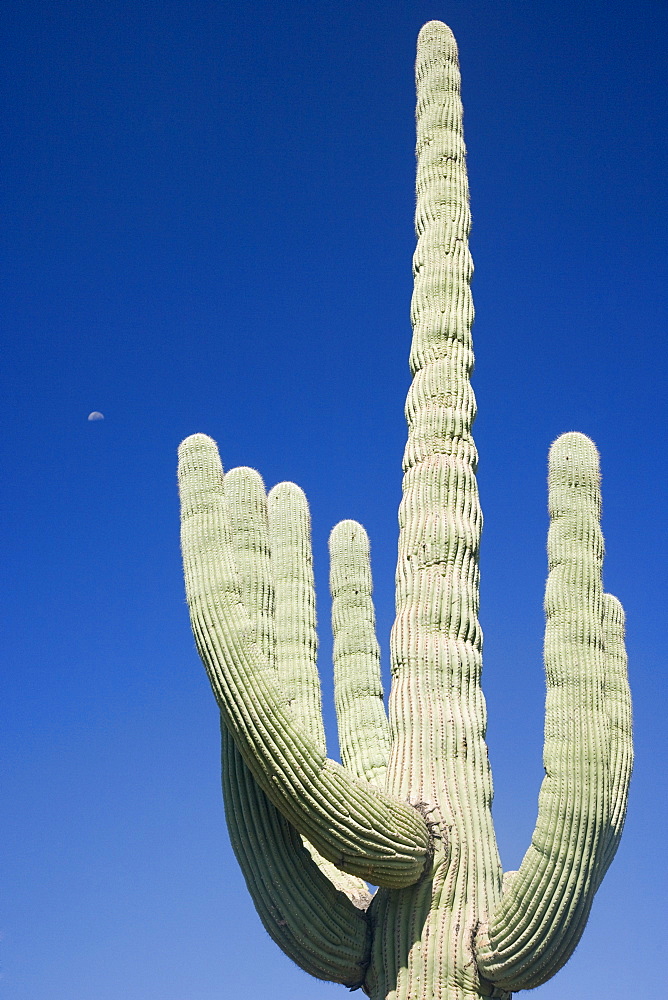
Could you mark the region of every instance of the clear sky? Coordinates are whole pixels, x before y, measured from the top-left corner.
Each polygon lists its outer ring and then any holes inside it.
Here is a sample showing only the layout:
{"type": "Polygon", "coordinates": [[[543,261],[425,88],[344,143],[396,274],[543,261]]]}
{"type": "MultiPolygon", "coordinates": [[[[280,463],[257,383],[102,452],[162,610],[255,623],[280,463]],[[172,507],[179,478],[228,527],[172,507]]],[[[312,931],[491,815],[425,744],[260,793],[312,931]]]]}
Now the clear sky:
{"type": "Polygon", "coordinates": [[[336,754],[330,679],[326,539],[332,525],[345,516],[362,520],[371,535],[379,630],[387,666],[408,369],[414,160],[413,63],[416,32],[431,17],[449,22],[460,44],[473,217],[477,424],[483,511],[482,618],[496,822],[504,866],[516,868],[531,835],[542,768],[542,595],[545,571],[547,449],[558,433],[576,428],[595,438],[602,455],[607,586],[626,605],[638,756],[625,835],[575,956],[558,977],[535,994],[541,1000],[614,1000],[664,996],[667,929],[666,552],[668,374],[666,342],[667,6],[658,0],[539,0],[231,2],[165,0],[9,0],[3,16],[2,297],[3,605],[1,916],[4,1000],[202,1000],[247,995],[283,1000],[327,1000],[344,988],[317,983],[286,960],[258,923],[227,840],[220,791],[217,711],[191,638],[181,578],[175,474],[176,445],[190,432],[206,431],[220,442],[224,463],[258,467],[269,486],[287,477],[304,487],[312,507],[326,716],[331,754],[336,754]]]}

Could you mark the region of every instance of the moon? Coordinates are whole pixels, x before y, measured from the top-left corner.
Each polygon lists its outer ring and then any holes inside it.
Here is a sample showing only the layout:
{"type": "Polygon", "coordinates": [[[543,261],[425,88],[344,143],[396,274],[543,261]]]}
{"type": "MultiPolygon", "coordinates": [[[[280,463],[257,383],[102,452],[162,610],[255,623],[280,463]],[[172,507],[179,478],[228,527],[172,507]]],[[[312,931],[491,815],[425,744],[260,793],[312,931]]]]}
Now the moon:
{"type": "Polygon", "coordinates": [[[99,411],[93,411],[88,415],[87,419],[89,422],[93,422],[100,421],[104,420],[104,414],[99,411]]]}

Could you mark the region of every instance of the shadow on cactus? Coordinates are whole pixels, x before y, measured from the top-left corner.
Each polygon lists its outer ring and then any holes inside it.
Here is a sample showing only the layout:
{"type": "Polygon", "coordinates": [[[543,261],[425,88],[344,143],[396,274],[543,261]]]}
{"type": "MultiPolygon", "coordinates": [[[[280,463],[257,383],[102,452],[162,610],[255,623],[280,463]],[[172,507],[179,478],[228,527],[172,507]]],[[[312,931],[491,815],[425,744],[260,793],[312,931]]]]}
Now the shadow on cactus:
{"type": "Polygon", "coordinates": [[[376,1000],[462,1000],[504,996],[545,982],[568,960],[583,933],[594,895],[614,855],[623,824],[632,759],[631,722],[621,604],[603,591],[598,455],[584,435],[569,432],[554,443],[549,456],[549,528],[545,647],[547,687],[543,780],[533,838],[518,871],[502,874],[491,816],[492,784],[485,741],[486,711],[481,687],[478,563],[481,518],[475,474],[477,455],[471,432],[476,406],[469,379],[473,363],[469,201],[456,44],[448,27],[433,20],[420,31],[417,60],[417,194],[411,368],[396,588],[396,617],[391,636],[392,686],[387,720],[382,697],[367,537],[361,525],[347,520],[335,527],[330,538],[336,704],[342,765],[326,758],[316,659],[315,605],[308,506],[302,491],[288,482],[266,493],[259,474],[243,467],[223,474],[216,446],[206,435],[194,435],[181,444],[179,469],[185,578],[194,636],[221,711],[224,798],[231,840],[264,927],[290,957],[313,976],[362,989],[376,1000]]]}

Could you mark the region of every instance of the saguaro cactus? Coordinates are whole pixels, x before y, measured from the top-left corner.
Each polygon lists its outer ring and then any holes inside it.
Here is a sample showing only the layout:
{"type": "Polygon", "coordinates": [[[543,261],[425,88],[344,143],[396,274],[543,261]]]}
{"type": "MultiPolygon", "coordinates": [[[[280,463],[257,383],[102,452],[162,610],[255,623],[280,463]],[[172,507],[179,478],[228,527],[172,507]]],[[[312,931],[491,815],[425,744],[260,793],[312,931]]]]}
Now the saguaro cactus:
{"type": "Polygon", "coordinates": [[[545,651],[547,682],[544,765],[535,832],[518,872],[502,874],[491,817],[492,784],[485,740],[486,712],[481,686],[481,633],[478,621],[478,559],[481,519],[475,474],[477,455],[471,432],[476,406],[469,380],[472,364],[468,193],[457,50],[451,31],[441,22],[429,22],[419,34],[417,63],[417,247],[414,259],[412,382],[406,405],[408,425],[396,584],[397,613],[391,639],[392,687],[387,721],[382,700],[367,538],[361,525],[345,520],[334,529],[330,539],[336,697],[342,764],[327,759],[320,710],[308,507],[299,487],[284,482],[266,494],[258,473],[246,468],[223,473],[214,441],[196,434],[181,445],[182,546],[192,627],[221,712],[224,793],[231,840],[263,924],[288,955],[313,975],[362,989],[375,1000],[473,1000],[540,985],[565,964],[583,932],[595,892],[614,855],[623,824],[632,758],[630,708],[620,603],[603,591],[598,457],[594,446],[583,434],[567,433],[552,446],[549,462],[549,529],[545,651]],[[380,886],[372,897],[365,882],[380,886]]]}

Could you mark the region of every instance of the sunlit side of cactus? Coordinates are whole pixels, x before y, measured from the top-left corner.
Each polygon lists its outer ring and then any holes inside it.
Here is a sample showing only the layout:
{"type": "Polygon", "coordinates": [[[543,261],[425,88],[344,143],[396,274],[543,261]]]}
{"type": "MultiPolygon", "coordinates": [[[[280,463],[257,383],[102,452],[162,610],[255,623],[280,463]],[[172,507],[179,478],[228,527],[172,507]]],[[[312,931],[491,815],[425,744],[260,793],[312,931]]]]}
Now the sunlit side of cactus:
{"type": "Polygon", "coordinates": [[[258,473],[246,468],[223,473],[215,443],[203,434],[188,438],[180,448],[179,477],[182,502],[182,548],[194,636],[221,711],[224,798],[232,843],[264,926],[285,952],[312,975],[364,989],[374,1000],[471,1000],[540,985],[565,963],[582,935],[596,889],[614,855],[624,818],[632,760],[630,707],[620,603],[603,592],[598,455],[584,435],[567,433],[550,450],[545,655],[547,690],[543,781],[534,836],[518,872],[502,874],[491,817],[492,783],[485,742],[486,710],[480,685],[481,635],[478,619],[478,554],[482,521],[475,476],[477,455],[471,432],[476,406],[469,379],[472,365],[469,232],[470,220],[457,50],[451,31],[441,22],[429,22],[419,34],[417,63],[417,247],[414,259],[412,382],[406,405],[409,434],[404,460],[389,720],[384,711],[371,589],[368,540],[362,526],[348,520],[336,526],[330,540],[335,682],[342,766],[326,757],[316,659],[315,607],[308,507],[300,488],[284,482],[266,494],[258,473]],[[365,882],[381,887],[372,897],[365,882]]]}

